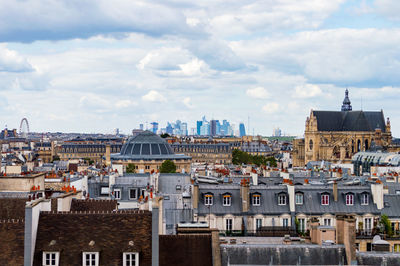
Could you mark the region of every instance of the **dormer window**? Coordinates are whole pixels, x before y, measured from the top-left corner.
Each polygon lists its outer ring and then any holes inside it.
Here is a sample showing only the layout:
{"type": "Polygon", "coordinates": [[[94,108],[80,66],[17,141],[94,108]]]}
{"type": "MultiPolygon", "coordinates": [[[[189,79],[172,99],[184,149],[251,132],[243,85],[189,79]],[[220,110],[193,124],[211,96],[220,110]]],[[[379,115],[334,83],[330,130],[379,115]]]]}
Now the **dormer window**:
{"type": "Polygon", "coordinates": [[[253,194],[252,197],[252,205],[255,206],[260,206],[260,202],[261,196],[260,194],[253,194]]]}
{"type": "Polygon", "coordinates": [[[204,198],[204,203],[206,206],[210,206],[213,205],[213,195],[211,194],[206,194],[204,198]]]}
{"type": "Polygon", "coordinates": [[[97,252],[83,252],[83,261],[82,265],[85,266],[98,266],[99,264],[99,253],[97,252]]]}
{"type": "Polygon", "coordinates": [[[329,194],[322,194],[321,197],[321,205],[329,205],[329,194]]]}
{"type": "Polygon", "coordinates": [[[58,266],[59,264],[59,252],[43,252],[43,259],[42,264],[45,266],[58,266]]]}
{"type": "Polygon", "coordinates": [[[139,264],[139,254],[135,252],[124,252],[123,255],[123,266],[138,266],[139,264]]]}
{"type": "Polygon", "coordinates": [[[279,194],[278,197],[278,205],[286,205],[286,195],[284,194],[279,194]]]}
{"type": "Polygon", "coordinates": [[[346,194],[346,205],[354,205],[354,195],[350,193],[346,194]]]}
{"type": "Polygon", "coordinates": [[[231,206],[231,198],[232,200],[231,194],[227,193],[223,195],[223,206],[231,206]]]}
{"type": "Polygon", "coordinates": [[[368,193],[364,193],[362,194],[361,195],[361,205],[368,205],[369,203],[369,197],[368,193]]]}
{"type": "Polygon", "coordinates": [[[303,205],[303,194],[301,193],[296,193],[295,200],[296,198],[296,205],[303,205]]]}

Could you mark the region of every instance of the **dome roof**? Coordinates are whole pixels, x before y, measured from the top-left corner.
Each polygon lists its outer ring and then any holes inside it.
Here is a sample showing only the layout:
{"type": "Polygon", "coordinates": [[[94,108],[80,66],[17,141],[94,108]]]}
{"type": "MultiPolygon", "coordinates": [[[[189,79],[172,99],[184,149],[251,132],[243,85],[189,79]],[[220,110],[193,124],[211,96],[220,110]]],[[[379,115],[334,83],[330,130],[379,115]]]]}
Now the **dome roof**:
{"type": "Polygon", "coordinates": [[[174,153],[169,144],[163,139],[157,135],[149,131],[144,131],[134,136],[130,137],[127,141],[122,147],[121,150],[120,155],[125,156],[146,156],[173,155],[174,153]]]}

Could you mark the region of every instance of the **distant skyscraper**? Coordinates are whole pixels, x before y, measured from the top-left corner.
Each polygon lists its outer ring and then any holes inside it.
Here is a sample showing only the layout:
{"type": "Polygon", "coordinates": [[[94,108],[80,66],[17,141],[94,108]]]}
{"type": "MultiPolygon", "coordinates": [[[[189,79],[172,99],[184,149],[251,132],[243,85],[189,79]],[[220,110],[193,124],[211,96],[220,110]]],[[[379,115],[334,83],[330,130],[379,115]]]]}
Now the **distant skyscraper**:
{"type": "Polygon", "coordinates": [[[246,136],[245,127],[244,123],[240,123],[239,126],[239,131],[240,137],[246,136]]]}
{"type": "Polygon", "coordinates": [[[114,130],[114,134],[117,135],[119,135],[119,128],[115,128],[114,130]]]}
{"type": "Polygon", "coordinates": [[[281,130],[280,128],[274,128],[273,132],[273,136],[278,137],[280,137],[282,135],[281,130]]]}
{"type": "Polygon", "coordinates": [[[205,135],[210,135],[210,126],[209,122],[203,122],[202,127],[201,125],[200,135],[207,136],[205,135]]]}
{"type": "Polygon", "coordinates": [[[181,124],[181,135],[187,136],[188,135],[187,124],[186,122],[182,123],[181,124]]]}
{"type": "Polygon", "coordinates": [[[152,127],[152,131],[155,135],[156,134],[158,130],[158,125],[160,125],[156,122],[153,122],[151,123],[152,127]]]}
{"type": "Polygon", "coordinates": [[[210,135],[213,136],[217,135],[217,120],[211,120],[210,123],[210,135]]]}
{"type": "Polygon", "coordinates": [[[197,135],[201,135],[201,127],[203,123],[203,121],[197,121],[196,127],[196,131],[197,135]]]}
{"type": "Polygon", "coordinates": [[[167,124],[166,131],[167,134],[172,135],[173,133],[173,129],[172,125],[168,122],[167,124]]]}
{"type": "Polygon", "coordinates": [[[144,129],[144,125],[142,124],[140,124],[140,130],[143,130],[144,129]]]}

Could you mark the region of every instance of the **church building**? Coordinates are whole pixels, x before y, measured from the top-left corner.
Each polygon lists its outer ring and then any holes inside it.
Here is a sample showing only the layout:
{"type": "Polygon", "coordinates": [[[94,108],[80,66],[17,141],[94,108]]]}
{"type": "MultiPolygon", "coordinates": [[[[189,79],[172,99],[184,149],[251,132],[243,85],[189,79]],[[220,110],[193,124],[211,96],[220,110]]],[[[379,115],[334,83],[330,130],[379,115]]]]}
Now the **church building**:
{"type": "Polygon", "coordinates": [[[383,111],[353,111],[349,97],[348,89],[346,89],[341,111],[319,111],[311,110],[310,115],[306,120],[305,127],[304,139],[295,139],[293,142],[293,166],[297,166],[301,167],[311,161],[326,161],[334,163],[351,163],[351,159],[354,154],[360,151],[365,151],[369,149],[372,143],[378,146],[386,147],[390,145],[392,138],[389,117],[385,123],[383,111]]]}

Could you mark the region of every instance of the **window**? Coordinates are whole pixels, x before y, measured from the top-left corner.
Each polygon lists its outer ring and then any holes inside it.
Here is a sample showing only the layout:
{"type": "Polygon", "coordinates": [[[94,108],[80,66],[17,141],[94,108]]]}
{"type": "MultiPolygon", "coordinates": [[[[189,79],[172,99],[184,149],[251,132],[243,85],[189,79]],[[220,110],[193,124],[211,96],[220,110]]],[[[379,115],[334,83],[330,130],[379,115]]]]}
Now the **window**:
{"type": "Polygon", "coordinates": [[[225,195],[223,195],[223,206],[231,206],[231,195],[227,194],[225,195]]]}
{"type": "Polygon", "coordinates": [[[372,229],[372,219],[370,218],[365,218],[364,221],[364,230],[369,231],[372,229]]]}
{"type": "Polygon", "coordinates": [[[114,195],[115,199],[121,199],[121,190],[119,189],[114,189],[114,195]]]}
{"type": "Polygon", "coordinates": [[[262,219],[256,219],[256,230],[259,230],[262,226],[262,219]]]}
{"type": "Polygon", "coordinates": [[[101,187],[101,191],[100,194],[103,195],[109,195],[109,187],[101,187]]]}
{"type": "Polygon", "coordinates": [[[282,221],[282,226],[284,227],[288,227],[289,226],[288,222],[288,218],[283,218],[282,221]]]}
{"type": "Polygon", "coordinates": [[[129,198],[132,199],[137,199],[137,189],[130,189],[130,191],[129,198]]]}
{"type": "Polygon", "coordinates": [[[329,194],[322,194],[321,197],[321,205],[329,205],[329,194]]]}
{"type": "Polygon", "coordinates": [[[129,252],[131,253],[123,253],[123,266],[138,266],[139,264],[139,254],[137,253],[133,253],[129,252]]]}
{"type": "Polygon", "coordinates": [[[59,256],[59,252],[43,252],[43,261],[42,261],[44,266],[58,266],[59,256]]]}
{"type": "Polygon", "coordinates": [[[303,194],[301,193],[297,193],[295,199],[296,197],[296,204],[298,205],[302,205],[303,203],[303,194]]]}
{"type": "Polygon", "coordinates": [[[209,206],[213,204],[213,195],[209,194],[205,195],[205,200],[204,204],[209,206]]]}
{"type": "Polygon", "coordinates": [[[369,197],[368,197],[369,195],[367,193],[363,193],[361,196],[361,205],[368,205],[369,203],[369,197]]]}
{"type": "Polygon", "coordinates": [[[147,164],[145,167],[146,170],[149,170],[150,168],[149,164],[148,166],[147,164]]]}
{"type": "Polygon", "coordinates": [[[278,196],[278,205],[286,205],[286,195],[282,194],[278,196]]]}
{"type": "Polygon", "coordinates": [[[305,232],[305,219],[303,218],[299,218],[301,219],[298,219],[299,224],[299,228],[298,228],[300,232],[305,232]]]}
{"type": "Polygon", "coordinates": [[[331,219],[329,218],[325,218],[324,221],[324,225],[327,226],[331,226],[331,219]]]}
{"type": "Polygon", "coordinates": [[[354,195],[352,194],[346,194],[346,205],[354,205],[354,195]]]}
{"type": "Polygon", "coordinates": [[[232,231],[232,223],[233,225],[232,219],[226,219],[226,231],[232,231]]]}
{"type": "Polygon", "coordinates": [[[98,266],[99,264],[99,259],[98,252],[83,252],[83,261],[82,265],[85,266],[98,266]]]}
{"type": "Polygon", "coordinates": [[[260,206],[260,195],[258,194],[254,194],[252,197],[252,205],[255,206],[260,206]]]}
{"type": "Polygon", "coordinates": [[[394,248],[393,246],[394,249],[393,252],[400,252],[400,244],[394,244],[394,248]]]}

